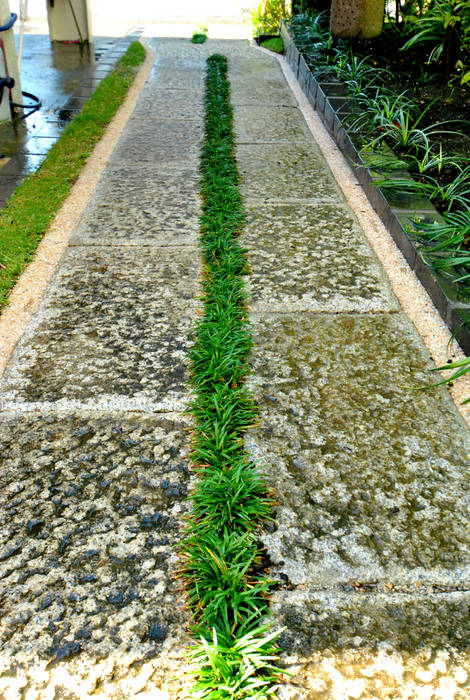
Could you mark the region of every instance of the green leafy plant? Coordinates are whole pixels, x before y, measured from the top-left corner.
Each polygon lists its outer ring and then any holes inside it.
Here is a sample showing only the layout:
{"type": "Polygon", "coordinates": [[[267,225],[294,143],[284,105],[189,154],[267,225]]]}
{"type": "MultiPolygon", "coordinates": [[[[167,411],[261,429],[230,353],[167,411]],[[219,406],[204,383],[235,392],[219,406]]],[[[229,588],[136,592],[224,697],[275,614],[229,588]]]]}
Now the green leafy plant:
{"type": "Polygon", "coordinates": [[[290,13],[289,8],[289,3],[284,0],[262,0],[262,2],[251,11],[251,19],[256,35],[271,34],[279,34],[281,21],[288,18],[290,13]]]}
{"type": "Polygon", "coordinates": [[[400,107],[394,109],[392,113],[385,111],[375,114],[372,120],[373,126],[379,131],[379,135],[368,144],[369,149],[384,141],[392,147],[400,151],[407,151],[415,154],[421,150],[427,151],[430,147],[430,139],[444,133],[449,134],[458,132],[438,127],[448,126],[449,122],[434,123],[426,127],[420,125],[426,113],[431,107],[432,102],[416,117],[411,110],[400,107]]]}
{"type": "Polygon", "coordinates": [[[408,22],[416,27],[416,30],[401,49],[405,51],[417,46],[423,46],[428,48],[428,62],[443,60],[446,82],[449,78],[451,73],[455,68],[460,55],[464,49],[468,52],[470,37],[470,3],[466,0],[432,0],[427,6],[424,14],[418,17],[410,16],[408,22]]]}
{"type": "Polygon", "coordinates": [[[205,43],[208,37],[207,36],[208,28],[204,26],[200,26],[197,30],[194,31],[191,39],[192,43],[199,44],[205,43]]]}
{"type": "MultiPolygon", "coordinates": [[[[470,357],[466,357],[454,362],[450,362],[443,366],[431,369],[430,372],[453,370],[457,370],[449,376],[441,381],[432,384],[429,388],[445,385],[455,381],[470,372],[470,357]]],[[[470,403],[470,397],[461,402],[463,404],[470,403]]]]}
{"type": "Polygon", "coordinates": [[[441,207],[443,210],[450,211],[457,206],[470,210],[470,166],[459,172],[452,181],[444,183],[437,178],[427,175],[422,175],[419,179],[405,178],[385,178],[376,180],[375,184],[381,188],[391,191],[415,194],[428,198],[441,207]]]}
{"type": "Polygon", "coordinates": [[[225,700],[229,698],[236,700],[263,700],[274,698],[282,670],[276,665],[277,651],[274,641],[277,635],[268,625],[261,625],[248,631],[242,630],[240,635],[234,642],[231,635],[227,636],[214,629],[210,639],[201,638],[201,643],[193,651],[190,658],[193,665],[197,668],[198,680],[193,690],[193,697],[208,700],[225,700]]]}
{"type": "Polygon", "coordinates": [[[191,654],[195,679],[192,697],[217,698],[267,698],[273,695],[282,672],[273,664],[278,654],[275,640],[280,631],[274,631],[269,615],[268,597],[270,582],[259,574],[261,559],[258,543],[258,536],[262,521],[271,518],[272,501],[266,481],[259,468],[244,453],[244,435],[257,418],[256,404],[245,384],[249,370],[248,359],[252,347],[243,277],[247,271],[246,256],[237,239],[245,219],[239,190],[226,57],[215,55],[208,58],[205,100],[205,136],[200,158],[202,213],[200,223],[200,244],[203,260],[203,312],[196,324],[194,341],[190,354],[190,369],[193,397],[189,409],[193,419],[194,429],[190,455],[198,480],[191,497],[193,505],[179,550],[182,559],[180,574],[184,582],[192,615],[192,632],[198,640],[191,654]]]}

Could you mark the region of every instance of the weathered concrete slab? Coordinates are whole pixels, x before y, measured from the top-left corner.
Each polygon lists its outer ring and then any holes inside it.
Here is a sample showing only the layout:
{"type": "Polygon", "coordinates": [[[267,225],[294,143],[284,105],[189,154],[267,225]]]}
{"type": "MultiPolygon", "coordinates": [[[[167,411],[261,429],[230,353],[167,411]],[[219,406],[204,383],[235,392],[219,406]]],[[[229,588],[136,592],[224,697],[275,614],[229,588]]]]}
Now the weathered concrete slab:
{"type": "Polygon", "coordinates": [[[144,124],[149,121],[153,122],[157,119],[167,118],[177,121],[202,120],[204,109],[202,96],[204,95],[201,90],[186,91],[174,90],[169,90],[163,85],[156,83],[151,83],[142,93],[134,113],[132,119],[140,123],[144,124]]]}
{"type": "Polygon", "coordinates": [[[262,105],[273,106],[296,106],[297,103],[292,93],[287,87],[286,83],[283,77],[272,77],[266,76],[261,81],[256,78],[247,78],[242,76],[238,77],[229,71],[229,78],[231,85],[231,101],[233,105],[253,105],[258,106],[262,105]]]}
{"type": "Polygon", "coordinates": [[[245,105],[274,107],[279,106],[297,106],[297,102],[287,84],[277,59],[263,54],[255,49],[250,50],[256,54],[248,53],[243,56],[229,61],[229,78],[231,85],[231,100],[233,105],[245,105]]]}
{"type": "MultiPolygon", "coordinates": [[[[182,66],[199,61],[205,62],[207,57],[215,53],[221,53],[229,57],[238,58],[252,57],[261,55],[257,50],[249,46],[249,41],[246,39],[234,40],[218,39],[210,38],[203,44],[193,44],[187,39],[181,39],[169,37],[153,37],[149,39],[149,44],[157,55],[157,65],[167,67],[178,66],[182,66]]],[[[267,57],[262,56],[263,60],[267,57]]]]}
{"type": "Polygon", "coordinates": [[[316,202],[320,199],[325,200],[343,201],[342,195],[323,159],[311,141],[305,144],[265,144],[251,145],[239,144],[236,149],[241,182],[240,186],[244,199],[248,203],[253,200],[269,203],[282,203],[292,201],[316,202]]]}
{"type": "Polygon", "coordinates": [[[130,163],[132,167],[142,163],[154,163],[161,166],[171,167],[177,165],[197,168],[202,140],[203,128],[202,123],[198,121],[191,121],[185,122],[168,119],[155,120],[141,124],[137,121],[127,128],[119,141],[110,158],[110,163],[123,165],[130,163]]]}
{"type": "Polygon", "coordinates": [[[470,587],[470,534],[468,523],[470,496],[470,436],[445,392],[429,394],[408,389],[430,382],[426,354],[408,319],[399,314],[349,315],[295,315],[254,317],[255,347],[252,386],[261,408],[261,426],[251,432],[246,446],[264,464],[275,489],[280,506],[276,509],[277,527],[262,538],[277,574],[295,585],[333,586],[351,581],[390,583],[394,586],[427,583],[456,587],[470,587]]]}
{"type": "Polygon", "coordinates": [[[288,628],[279,639],[284,648],[283,661],[293,675],[279,693],[279,697],[300,700],[323,698],[344,698],[389,700],[393,698],[450,698],[462,700],[468,697],[470,685],[470,596],[468,592],[449,592],[424,586],[410,593],[397,593],[392,590],[370,593],[367,585],[352,592],[339,591],[327,592],[306,590],[280,591],[274,594],[273,613],[288,628]]]}
{"type": "Polygon", "coordinates": [[[197,250],[188,247],[176,249],[75,247],[67,251],[42,306],[17,348],[1,385],[3,401],[36,402],[50,401],[65,405],[70,401],[89,402],[94,406],[118,408],[120,400],[131,400],[136,408],[150,403],[154,410],[181,410],[186,395],[185,382],[185,367],[190,331],[193,325],[199,263],[197,250]]]}
{"type": "Polygon", "coordinates": [[[298,141],[303,142],[311,136],[302,114],[296,108],[279,106],[274,107],[258,106],[235,106],[234,113],[236,138],[238,143],[279,143],[285,141],[292,143],[298,141]]]}
{"type": "Polygon", "coordinates": [[[205,61],[201,60],[186,62],[181,56],[180,64],[173,65],[166,67],[163,65],[159,65],[159,60],[157,57],[157,62],[151,77],[153,84],[161,84],[162,88],[174,90],[197,90],[202,92],[204,87],[205,61]]]}
{"type": "Polygon", "coordinates": [[[180,539],[190,477],[184,456],[187,421],[171,413],[161,417],[138,415],[1,413],[0,434],[2,507],[0,511],[0,584],[2,607],[0,634],[2,649],[0,664],[0,696],[7,698],[85,697],[134,698],[138,692],[164,690],[170,694],[154,694],[155,698],[170,698],[181,684],[177,677],[184,668],[187,614],[181,609],[179,583],[173,579],[178,560],[174,547],[180,539]]]}
{"type": "Polygon", "coordinates": [[[335,204],[323,203],[316,205],[269,205],[248,207],[246,224],[241,241],[247,250],[251,270],[248,280],[252,311],[359,311],[384,311],[397,310],[398,306],[381,267],[350,209],[335,204]]]}
{"type": "Polygon", "coordinates": [[[72,237],[72,245],[90,244],[111,245],[154,245],[163,246],[197,244],[200,210],[199,187],[199,177],[196,169],[174,170],[147,164],[146,166],[123,167],[118,165],[105,171],[72,237]]]}
{"type": "Polygon", "coordinates": [[[247,49],[245,53],[229,60],[229,75],[230,79],[238,80],[244,79],[248,82],[255,81],[262,84],[265,80],[278,80],[282,82],[285,88],[286,93],[292,93],[285,80],[282,69],[276,57],[264,53],[255,48],[247,49]]]}

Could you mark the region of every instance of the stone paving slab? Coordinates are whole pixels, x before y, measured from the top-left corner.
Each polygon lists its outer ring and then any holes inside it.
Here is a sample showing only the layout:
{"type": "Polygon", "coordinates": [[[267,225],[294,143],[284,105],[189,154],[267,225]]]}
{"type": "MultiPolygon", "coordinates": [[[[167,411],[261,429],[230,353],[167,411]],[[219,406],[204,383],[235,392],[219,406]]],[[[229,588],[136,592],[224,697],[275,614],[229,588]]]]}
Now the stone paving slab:
{"type": "Polygon", "coordinates": [[[110,163],[119,163],[123,165],[129,162],[133,164],[144,163],[153,163],[170,167],[177,165],[184,167],[190,165],[197,171],[203,131],[202,123],[196,121],[180,122],[174,122],[170,119],[156,119],[144,124],[135,122],[127,128],[114,150],[110,158],[110,163]]]}
{"type": "Polygon", "coordinates": [[[142,93],[137,106],[138,112],[138,122],[144,124],[148,121],[153,121],[157,118],[167,118],[175,121],[202,120],[204,109],[202,97],[202,92],[199,90],[188,91],[172,90],[160,85],[151,83],[142,93]]]}
{"type": "Polygon", "coordinates": [[[277,59],[273,56],[261,53],[256,49],[251,49],[235,59],[229,60],[229,69],[230,77],[237,80],[243,79],[249,82],[254,80],[260,83],[276,79],[283,83],[286,94],[293,94],[285,80],[283,71],[277,59]]]}
{"type": "MultiPolygon", "coordinates": [[[[263,105],[272,108],[276,106],[297,106],[297,102],[287,84],[277,59],[259,53],[256,49],[252,49],[256,54],[247,53],[244,57],[229,61],[229,78],[231,85],[231,98],[233,106],[242,105],[249,105],[259,107],[263,105]]],[[[269,118],[268,111],[265,118],[269,118]]]]}
{"type": "Polygon", "coordinates": [[[182,410],[186,396],[185,371],[189,335],[193,325],[199,263],[197,250],[189,247],[172,249],[88,247],[73,247],[67,251],[41,308],[17,347],[1,385],[2,402],[65,402],[72,400],[116,407],[119,399],[132,399],[136,407],[141,403],[150,402],[156,410],[182,410]]]}
{"type": "Polygon", "coordinates": [[[248,55],[252,60],[259,57],[264,61],[271,57],[262,56],[255,48],[250,47],[248,39],[230,40],[209,38],[204,44],[194,44],[188,39],[183,40],[170,37],[151,37],[148,44],[157,54],[156,62],[157,66],[170,68],[188,65],[193,65],[198,61],[203,64],[207,57],[215,53],[220,53],[232,59],[246,59],[248,55]]]}
{"type": "Polygon", "coordinates": [[[145,165],[125,167],[117,164],[106,169],[71,239],[73,245],[91,244],[110,245],[196,245],[198,238],[200,209],[199,188],[199,176],[194,169],[172,170],[164,166],[145,165]]]}
{"type": "Polygon", "coordinates": [[[305,121],[299,111],[293,107],[274,106],[268,111],[265,106],[234,106],[235,131],[237,143],[278,143],[284,141],[292,144],[298,141],[304,142],[310,135],[305,121]]]}
{"type": "Polygon", "coordinates": [[[133,698],[138,691],[175,688],[182,683],[173,680],[184,664],[181,654],[187,640],[185,629],[187,618],[179,603],[179,583],[173,579],[178,560],[174,547],[181,537],[182,519],[188,508],[186,497],[191,478],[185,460],[187,420],[171,413],[162,417],[141,415],[26,413],[0,413],[0,435],[2,508],[0,512],[0,593],[2,612],[0,623],[1,656],[0,665],[0,696],[7,698],[26,697],[14,694],[15,685],[27,692],[26,698],[60,697],[75,698],[90,697],[133,698]]]}
{"type": "Polygon", "coordinates": [[[397,302],[390,288],[383,270],[371,249],[357,221],[350,210],[337,204],[322,203],[317,205],[269,205],[247,207],[245,228],[241,240],[247,250],[251,271],[247,281],[251,298],[251,307],[255,312],[266,311],[286,312],[291,311],[389,311],[398,309],[397,302]]]}
{"type": "Polygon", "coordinates": [[[238,144],[236,150],[241,182],[240,187],[244,200],[248,204],[254,200],[267,203],[301,202],[310,203],[320,200],[343,201],[340,191],[323,159],[311,141],[304,144],[260,144],[252,145],[238,144]]]}
{"type": "Polygon", "coordinates": [[[234,106],[241,105],[255,105],[253,106],[265,105],[269,107],[278,106],[296,106],[297,103],[292,93],[287,87],[284,77],[273,77],[267,76],[261,81],[255,77],[250,78],[234,75],[229,66],[229,78],[231,85],[231,101],[234,106]]]}
{"type": "Polygon", "coordinates": [[[189,64],[178,64],[167,67],[158,64],[158,60],[154,69],[153,78],[154,82],[158,81],[164,89],[191,91],[195,90],[202,92],[204,88],[205,59],[197,61],[195,66],[193,61],[189,64]]]}
{"type": "Polygon", "coordinates": [[[307,590],[283,591],[274,594],[272,608],[277,619],[288,627],[279,640],[285,649],[281,659],[293,675],[280,691],[279,698],[295,700],[341,699],[382,700],[413,698],[465,700],[470,693],[470,597],[468,592],[448,593],[424,588],[411,594],[353,592],[325,593],[307,590]]]}
{"type": "Polygon", "coordinates": [[[277,494],[276,528],[262,536],[275,573],[295,585],[332,586],[350,581],[383,582],[395,585],[413,585],[421,582],[470,587],[470,534],[468,523],[470,496],[470,436],[444,390],[439,394],[413,391],[407,387],[429,383],[428,358],[410,322],[400,314],[319,314],[273,315],[254,318],[253,389],[261,408],[260,427],[250,433],[246,446],[264,465],[277,494]]]}

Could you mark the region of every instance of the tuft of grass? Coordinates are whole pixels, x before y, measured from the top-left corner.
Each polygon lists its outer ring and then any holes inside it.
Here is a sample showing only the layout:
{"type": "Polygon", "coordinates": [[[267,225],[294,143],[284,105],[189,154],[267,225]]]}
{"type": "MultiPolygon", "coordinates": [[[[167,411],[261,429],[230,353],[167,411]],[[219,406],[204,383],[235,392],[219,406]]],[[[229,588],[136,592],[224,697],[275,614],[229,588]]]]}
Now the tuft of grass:
{"type": "Polygon", "coordinates": [[[112,118],[123,101],[140,65],[145,58],[145,48],[138,42],[133,42],[110,74],[104,79],[76,117],[64,130],[59,139],[51,149],[38,170],[27,177],[12,196],[4,209],[0,211],[0,309],[6,306],[9,294],[16,281],[32,258],[39,243],[79,175],[84,165],[112,118]]]}
{"type": "Polygon", "coordinates": [[[237,240],[245,219],[239,190],[226,57],[217,54],[208,58],[205,99],[205,137],[201,154],[201,176],[202,212],[200,224],[200,245],[203,262],[203,314],[196,323],[194,344],[190,352],[190,368],[193,397],[189,410],[194,423],[191,457],[198,479],[192,497],[193,507],[180,548],[182,563],[180,574],[185,584],[189,606],[192,612],[192,632],[198,640],[190,656],[196,678],[192,697],[217,698],[272,698],[282,672],[274,663],[278,655],[275,639],[279,633],[274,631],[269,615],[268,594],[270,582],[257,574],[262,560],[257,538],[262,522],[270,518],[272,499],[264,476],[244,452],[244,434],[257,420],[257,406],[245,384],[249,371],[248,359],[252,346],[243,276],[247,273],[246,254],[237,240]]]}
{"type": "Polygon", "coordinates": [[[284,53],[284,45],[283,41],[281,37],[275,37],[277,38],[272,38],[264,41],[260,43],[261,47],[280,54],[284,53]]]}

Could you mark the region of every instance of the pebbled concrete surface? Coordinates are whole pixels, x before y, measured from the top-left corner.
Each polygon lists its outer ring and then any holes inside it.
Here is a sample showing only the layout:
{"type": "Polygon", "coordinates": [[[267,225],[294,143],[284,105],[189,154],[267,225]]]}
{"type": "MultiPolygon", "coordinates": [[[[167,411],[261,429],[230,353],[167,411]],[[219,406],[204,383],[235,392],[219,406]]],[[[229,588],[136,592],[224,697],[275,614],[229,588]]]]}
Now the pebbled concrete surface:
{"type": "Polygon", "coordinates": [[[267,113],[265,107],[253,106],[234,106],[235,132],[238,143],[269,143],[273,142],[278,143],[284,141],[288,143],[303,142],[309,135],[308,128],[298,110],[292,107],[275,106],[267,113]]]}
{"type": "Polygon", "coordinates": [[[189,165],[197,168],[202,136],[202,124],[198,121],[174,122],[170,119],[160,119],[141,123],[133,123],[127,128],[116,147],[110,159],[110,164],[143,163],[154,163],[170,167],[180,166],[185,167],[189,165]]]}
{"type": "Polygon", "coordinates": [[[97,694],[105,697],[130,698],[148,685],[174,692],[182,682],[171,677],[186,640],[185,632],[186,616],[178,603],[180,585],[174,577],[178,559],[174,547],[181,535],[181,516],[188,511],[186,499],[190,476],[184,455],[187,420],[169,413],[162,417],[89,413],[63,414],[52,412],[3,414],[0,426],[2,507],[0,511],[0,595],[2,610],[0,625],[0,695],[6,697],[65,697],[88,697],[97,694]]]}
{"type": "Polygon", "coordinates": [[[267,203],[288,202],[314,202],[319,200],[338,201],[341,196],[333,177],[322,161],[313,141],[308,141],[304,144],[290,144],[283,142],[276,144],[255,143],[249,144],[240,143],[237,148],[238,165],[241,176],[241,191],[246,203],[251,205],[254,201],[267,203]]]}
{"type": "Polygon", "coordinates": [[[254,318],[255,342],[253,389],[261,408],[260,427],[250,433],[249,447],[264,464],[279,500],[276,529],[262,537],[277,576],[285,576],[294,585],[330,586],[354,580],[410,585],[422,581],[445,585],[470,587],[470,533],[468,527],[470,496],[470,437],[466,428],[457,422],[451,433],[445,434],[455,410],[445,393],[430,403],[428,394],[408,390],[425,382],[428,359],[410,323],[400,314],[354,314],[272,315],[254,318]]]}
{"type": "Polygon", "coordinates": [[[179,413],[186,403],[185,364],[198,292],[199,258],[193,243],[198,146],[201,135],[201,94],[204,57],[217,51],[229,55],[239,145],[237,151],[248,218],[244,241],[251,267],[252,320],[255,339],[252,386],[261,408],[261,422],[248,436],[247,449],[262,462],[277,495],[276,522],[265,529],[262,540],[275,584],[271,609],[284,630],[282,662],[292,675],[278,692],[279,698],[325,700],[470,697],[469,562],[469,434],[444,390],[430,395],[408,389],[427,380],[428,353],[390,291],[388,283],[317,148],[303,126],[276,60],[238,42],[209,42],[200,48],[179,40],[151,40],[157,54],[156,67],[37,314],[18,347],[0,387],[1,522],[0,696],[17,700],[93,697],[153,700],[183,697],[187,620],[173,576],[177,564],[173,546],[180,537],[191,475],[185,462],[187,421],[179,413]],[[166,115],[159,92],[176,98],[166,115]],[[289,115],[275,139],[274,122],[289,115]],[[127,188],[118,181],[129,175],[127,188]]]}
{"type": "Polygon", "coordinates": [[[62,404],[67,400],[74,399],[92,405],[101,400],[111,406],[115,400],[131,398],[135,401],[152,402],[156,410],[182,410],[185,400],[185,369],[190,330],[193,324],[197,288],[198,256],[195,248],[171,248],[87,247],[69,248],[39,311],[16,349],[2,381],[2,402],[50,402],[62,404]]]}
{"type": "Polygon", "coordinates": [[[126,167],[124,163],[108,167],[106,177],[102,179],[91,198],[78,226],[72,236],[72,245],[96,244],[103,245],[143,245],[162,246],[197,244],[200,208],[199,191],[199,178],[194,168],[171,170],[163,165],[154,164],[126,167]]]}
{"type": "Polygon", "coordinates": [[[260,406],[260,422],[246,438],[247,449],[263,466],[277,496],[276,520],[261,536],[271,575],[277,582],[272,598],[272,610],[280,625],[287,627],[280,637],[283,662],[291,674],[277,695],[290,700],[462,699],[470,696],[470,553],[469,520],[470,435],[445,390],[426,394],[409,388],[429,383],[429,354],[392,294],[386,277],[310,136],[303,140],[289,121],[281,122],[280,115],[296,112],[278,108],[283,96],[270,88],[279,74],[266,63],[245,64],[249,77],[245,83],[235,68],[235,105],[250,105],[255,91],[264,107],[235,107],[238,139],[237,149],[248,220],[243,239],[251,270],[250,287],[254,339],[252,388],[260,406]],[[280,124],[277,140],[272,124],[278,116],[280,124]]]}
{"type": "Polygon", "coordinates": [[[274,302],[277,311],[393,311],[399,308],[381,267],[350,210],[335,203],[320,202],[316,205],[304,204],[250,205],[247,209],[247,218],[242,241],[249,254],[251,272],[248,281],[253,311],[271,311],[274,302]]]}
{"type": "MultiPolygon", "coordinates": [[[[6,700],[73,699],[89,697],[166,700],[180,696],[187,685],[188,614],[183,608],[181,586],[175,577],[178,560],[176,549],[188,509],[187,496],[191,481],[187,458],[189,419],[181,415],[187,404],[186,364],[199,287],[199,255],[195,246],[199,211],[198,160],[202,126],[201,112],[204,65],[195,51],[192,74],[197,90],[192,103],[200,106],[173,121],[164,104],[149,110],[148,98],[167,91],[166,74],[154,70],[66,250],[38,310],[16,348],[0,384],[0,491],[0,696],[6,700]]],[[[178,41],[165,49],[169,62],[188,42],[178,41]]],[[[185,95],[186,77],[180,88],[185,95]]]]}

